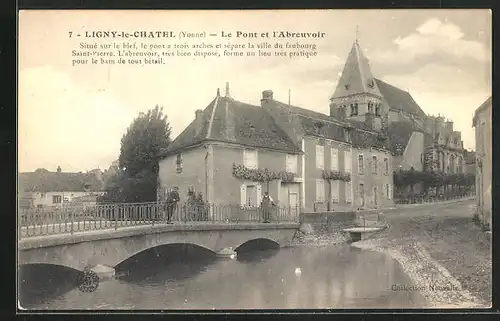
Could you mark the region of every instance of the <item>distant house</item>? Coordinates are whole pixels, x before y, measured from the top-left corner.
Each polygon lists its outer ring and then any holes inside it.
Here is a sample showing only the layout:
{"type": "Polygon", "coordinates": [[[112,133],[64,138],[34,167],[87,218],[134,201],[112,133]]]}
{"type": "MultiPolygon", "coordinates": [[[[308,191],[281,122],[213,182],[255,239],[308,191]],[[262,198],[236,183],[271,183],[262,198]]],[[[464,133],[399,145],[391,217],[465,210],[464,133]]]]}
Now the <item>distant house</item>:
{"type": "Polygon", "coordinates": [[[464,153],[465,173],[471,174],[475,174],[476,172],[476,152],[472,151],[465,150],[464,153]]]}
{"type": "Polygon", "coordinates": [[[100,170],[94,170],[88,173],[78,173],[62,172],[59,167],[57,172],[51,172],[45,169],[38,169],[33,172],[29,172],[19,173],[18,178],[19,204],[20,208],[35,207],[62,206],[70,203],[74,200],[80,197],[96,197],[103,194],[103,184],[101,179],[100,170]]]}
{"type": "Polygon", "coordinates": [[[492,107],[492,97],[489,97],[481,106],[476,109],[473,120],[473,127],[475,128],[476,154],[476,190],[478,211],[481,219],[484,223],[491,227],[492,201],[491,189],[492,185],[492,107]]]}

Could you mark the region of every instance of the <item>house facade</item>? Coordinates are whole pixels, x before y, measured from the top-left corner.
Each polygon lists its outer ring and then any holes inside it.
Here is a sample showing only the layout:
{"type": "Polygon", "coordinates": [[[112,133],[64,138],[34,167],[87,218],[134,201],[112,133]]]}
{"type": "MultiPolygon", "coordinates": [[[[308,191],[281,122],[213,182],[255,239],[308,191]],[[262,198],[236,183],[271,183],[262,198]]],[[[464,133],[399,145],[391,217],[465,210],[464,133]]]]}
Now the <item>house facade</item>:
{"type": "Polygon", "coordinates": [[[492,182],[492,99],[490,96],[481,106],[476,109],[473,121],[473,126],[475,129],[476,153],[476,194],[478,214],[482,222],[491,228],[492,216],[492,196],[491,192],[492,182]]]}
{"type": "Polygon", "coordinates": [[[60,168],[55,172],[51,172],[45,169],[38,169],[32,172],[19,173],[18,179],[19,205],[22,208],[33,208],[58,207],[70,204],[82,197],[90,197],[97,198],[97,196],[105,194],[103,193],[102,173],[98,170],[94,170],[88,173],[76,173],[62,172],[60,168]]]}
{"type": "Polygon", "coordinates": [[[165,198],[169,190],[175,187],[179,188],[181,202],[186,201],[190,190],[197,194],[202,193],[204,200],[212,204],[233,205],[238,204],[243,206],[258,207],[264,193],[268,192],[276,205],[283,206],[299,207],[302,202],[301,186],[303,178],[301,151],[274,121],[272,117],[264,109],[235,100],[227,93],[222,97],[218,91],[214,100],[203,110],[198,110],[195,115],[195,119],[172,143],[160,163],[159,180],[160,190],[158,194],[160,200],[165,198]]]}

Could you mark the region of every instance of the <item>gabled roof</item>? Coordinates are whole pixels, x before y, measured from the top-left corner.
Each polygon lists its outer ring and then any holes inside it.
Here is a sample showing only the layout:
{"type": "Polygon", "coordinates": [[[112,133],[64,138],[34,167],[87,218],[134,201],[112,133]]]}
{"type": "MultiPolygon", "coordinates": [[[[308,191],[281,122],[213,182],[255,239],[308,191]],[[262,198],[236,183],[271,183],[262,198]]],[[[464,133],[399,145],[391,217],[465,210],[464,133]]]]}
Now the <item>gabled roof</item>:
{"type": "Polygon", "coordinates": [[[274,121],[271,115],[264,109],[259,106],[252,105],[241,102],[229,97],[225,97],[217,96],[203,111],[201,121],[197,122],[196,119],[171,143],[165,155],[169,155],[180,149],[196,145],[205,141],[216,141],[233,143],[251,147],[259,147],[275,149],[290,152],[297,153],[301,151],[274,121]]]}
{"type": "Polygon", "coordinates": [[[101,191],[103,188],[103,183],[92,173],[81,173],[59,172],[51,172],[45,169],[38,169],[34,172],[29,172],[19,173],[18,178],[18,185],[20,190],[27,192],[60,192],[101,191]]]}
{"type": "Polygon", "coordinates": [[[335,91],[331,98],[338,98],[356,94],[367,93],[373,94],[382,97],[381,93],[371,71],[368,59],[364,55],[358,43],[356,41],[352,47],[345,64],[340,78],[335,91]]]}
{"type": "Polygon", "coordinates": [[[402,121],[398,121],[396,122],[392,122],[389,124],[388,131],[390,147],[391,152],[395,155],[402,155],[414,131],[415,132],[420,132],[424,134],[424,147],[428,147],[433,145],[434,140],[432,135],[420,130],[415,124],[402,121]]]}
{"type": "Polygon", "coordinates": [[[425,112],[424,112],[409,93],[385,82],[379,79],[375,79],[375,80],[382,95],[385,99],[388,104],[390,109],[396,110],[400,110],[419,117],[425,120],[426,116],[425,112]]]}
{"type": "Polygon", "coordinates": [[[476,123],[477,115],[481,112],[488,108],[492,108],[493,107],[492,102],[492,96],[491,96],[477,108],[474,114],[473,121],[473,127],[477,126],[476,125],[476,123]]]}
{"type": "Polygon", "coordinates": [[[298,116],[304,134],[314,136],[325,138],[348,143],[348,135],[346,135],[346,131],[350,132],[352,146],[356,148],[362,148],[373,147],[389,149],[388,142],[378,140],[380,134],[376,132],[368,130],[362,130],[354,123],[346,121],[341,121],[325,114],[295,106],[289,105],[278,101],[272,100],[276,107],[289,108],[292,113],[298,116]]]}

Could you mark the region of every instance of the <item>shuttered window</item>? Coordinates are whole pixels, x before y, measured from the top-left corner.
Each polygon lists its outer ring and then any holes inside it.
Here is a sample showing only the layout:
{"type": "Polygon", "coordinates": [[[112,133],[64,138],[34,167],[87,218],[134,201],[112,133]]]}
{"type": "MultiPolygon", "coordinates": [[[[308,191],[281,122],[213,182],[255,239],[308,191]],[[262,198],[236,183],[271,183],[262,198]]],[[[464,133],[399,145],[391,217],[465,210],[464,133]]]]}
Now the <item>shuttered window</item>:
{"type": "Polygon", "coordinates": [[[352,155],[351,151],[345,151],[344,154],[344,162],[345,172],[347,173],[351,173],[352,161],[352,155]]]}
{"type": "Polygon", "coordinates": [[[262,189],[260,184],[243,184],[240,188],[240,205],[243,207],[258,207],[260,204],[262,197],[262,193],[261,191],[262,189]]]}
{"type": "Polygon", "coordinates": [[[325,181],[322,179],[317,179],[316,182],[316,202],[324,202],[325,200],[325,181]]]}
{"type": "Polygon", "coordinates": [[[358,157],[358,172],[360,175],[364,174],[364,158],[362,154],[359,154],[358,157]]]}
{"type": "Polygon", "coordinates": [[[384,158],[384,174],[387,175],[388,175],[389,169],[389,163],[388,158],[384,158]]]}
{"type": "Polygon", "coordinates": [[[334,148],[331,148],[331,170],[334,171],[339,171],[338,150],[334,148]]]}
{"type": "Polygon", "coordinates": [[[338,203],[339,201],[339,185],[340,181],[338,180],[336,180],[331,183],[332,192],[331,190],[332,196],[332,202],[338,203]]]}
{"type": "Polygon", "coordinates": [[[392,195],[393,191],[392,190],[392,186],[391,184],[387,184],[387,199],[392,199],[392,195]]]}
{"type": "Polygon", "coordinates": [[[316,167],[320,169],[324,169],[324,146],[318,145],[316,145],[316,167]]]}
{"type": "Polygon", "coordinates": [[[372,156],[372,172],[373,174],[377,174],[378,172],[378,163],[377,156],[372,156]]]}
{"type": "Polygon", "coordinates": [[[289,172],[293,173],[297,173],[297,170],[298,156],[293,154],[287,154],[286,157],[286,171],[289,172]]]}
{"type": "Polygon", "coordinates": [[[348,203],[352,203],[352,183],[350,182],[346,182],[345,185],[346,202],[348,203]]]}
{"type": "Polygon", "coordinates": [[[257,150],[244,150],[243,155],[243,162],[245,167],[252,169],[257,169],[258,167],[258,155],[257,150]]]}

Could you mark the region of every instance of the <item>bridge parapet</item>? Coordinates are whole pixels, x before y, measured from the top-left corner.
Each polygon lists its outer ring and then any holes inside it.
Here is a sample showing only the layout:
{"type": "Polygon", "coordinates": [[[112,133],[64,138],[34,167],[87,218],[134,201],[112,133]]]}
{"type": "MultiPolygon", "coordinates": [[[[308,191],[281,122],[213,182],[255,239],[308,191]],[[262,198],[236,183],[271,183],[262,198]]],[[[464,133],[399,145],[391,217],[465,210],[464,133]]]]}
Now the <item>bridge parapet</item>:
{"type": "Polygon", "coordinates": [[[60,265],[82,270],[86,267],[99,265],[114,267],[125,260],[143,251],[159,246],[171,244],[193,244],[210,250],[216,253],[227,248],[235,249],[249,241],[257,239],[265,239],[270,240],[282,246],[289,245],[299,227],[299,223],[250,223],[233,224],[227,223],[210,224],[194,223],[187,225],[174,225],[164,224],[152,226],[138,226],[113,230],[105,230],[46,236],[26,238],[19,241],[19,264],[34,264],[38,263],[60,265]]]}

